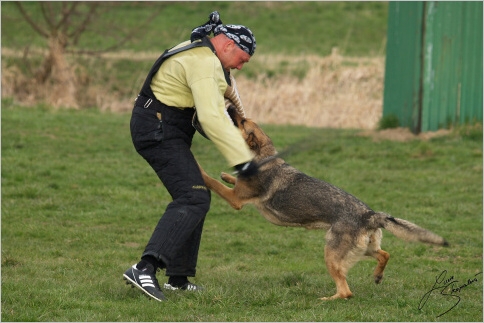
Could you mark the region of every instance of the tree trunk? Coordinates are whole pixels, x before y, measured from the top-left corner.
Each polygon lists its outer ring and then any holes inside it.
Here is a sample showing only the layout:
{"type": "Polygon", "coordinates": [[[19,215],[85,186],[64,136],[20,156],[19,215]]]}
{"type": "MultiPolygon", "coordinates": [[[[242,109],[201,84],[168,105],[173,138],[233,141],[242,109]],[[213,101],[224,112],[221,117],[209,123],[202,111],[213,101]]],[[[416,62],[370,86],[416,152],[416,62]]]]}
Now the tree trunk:
{"type": "Polygon", "coordinates": [[[49,51],[44,61],[40,70],[36,75],[36,79],[40,86],[45,87],[45,97],[48,102],[56,107],[61,107],[59,106],[78,108],[79,106],[76,99],[76,91],[77,85],[74,67],[67,62],[65,54],[66,43],[66,39],[65,35],[59,34],[49,38],[49,51]]]}

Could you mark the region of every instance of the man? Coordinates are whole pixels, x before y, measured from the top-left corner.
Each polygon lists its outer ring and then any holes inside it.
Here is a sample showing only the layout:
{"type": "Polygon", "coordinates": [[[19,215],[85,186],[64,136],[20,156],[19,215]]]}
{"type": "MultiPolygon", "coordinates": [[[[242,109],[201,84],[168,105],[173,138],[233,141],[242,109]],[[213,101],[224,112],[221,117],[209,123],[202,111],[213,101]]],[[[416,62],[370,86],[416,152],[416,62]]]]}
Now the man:
{"type": "Polygon", "coordinates": [[[156,277],[156,269],[166,269],[166,276],[170,276],[164,287],[173,290],[177,289],[197,291],[202,288],[190,282],[187,278],[195,276],[199,248],[204,220],[210,206],[210,191],[206,188],[196,161],[190,150],[195,128],[213,142],[231,166],[242,176],[251,176],[257,172],[257,166],[252,160],[253,156],[238,130],[226,114],[224,94],[231,84],[230,69],[241,69],[250,59],[256,49],[256,41],[251,31],[243,25],[223,25],[217,11],[210,14],[208,22],[192,30],[191,41],[184,42],[165,52],[155,63],[149,73],[134,106],[130,124],[132,140],[136,150],[153,168],[173,199],[160,219],[138,263],[127,270],[123,276],[127,282],[140,289],[147,295],[158,301],[165,300],[156,277]],[[213,31],[214,37],[208,37],[213,31]]]}

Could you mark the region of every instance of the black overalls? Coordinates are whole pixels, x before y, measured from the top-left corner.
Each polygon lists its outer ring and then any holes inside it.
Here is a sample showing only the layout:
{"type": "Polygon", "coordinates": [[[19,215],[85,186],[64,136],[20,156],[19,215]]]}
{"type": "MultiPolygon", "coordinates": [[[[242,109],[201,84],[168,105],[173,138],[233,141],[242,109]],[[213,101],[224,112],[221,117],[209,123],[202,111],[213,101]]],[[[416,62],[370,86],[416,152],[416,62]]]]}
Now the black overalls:
{"type": "MultiPolygon", "coordinates": [[[[170,194],[173,200],[167,207],[165,212],[159,221],[148,243],[142,256],[151,255],[159,261],[160,268],[166,268],[166,276],[195,276],[199,248],[204,220],[210,206],[210,192],[206,187],[195,159],[190,149],[195,129],[192,125],[192,119],[195,109],[187,107],[183,110],[165,105],[156,99],[150,87],[151,80],[165,59],[174,54],[165,51],[155,63],[151,69],[134,106],[130,123],[131,134],[133,143],[137,151],[152,167],[170,194]],[[161,112],[161,122],[156,115],[161,112]]],[[[204,38],[201,42],[196,42],[173,52],[178,52],[201,46],[207,46],[213,48],[208,38],[204,38]]]]}

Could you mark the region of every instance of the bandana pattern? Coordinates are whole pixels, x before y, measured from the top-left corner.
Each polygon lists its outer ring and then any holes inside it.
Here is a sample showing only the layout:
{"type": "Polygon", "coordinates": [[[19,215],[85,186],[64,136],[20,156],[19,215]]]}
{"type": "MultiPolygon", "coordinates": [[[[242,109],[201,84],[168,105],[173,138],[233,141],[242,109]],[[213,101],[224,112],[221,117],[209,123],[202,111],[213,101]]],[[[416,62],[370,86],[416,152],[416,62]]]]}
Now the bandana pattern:
{"type": "Polygon", "coordinates": [[[241,49],[247,53],[252,56],[254,54],[256,47],[256,41],[254,36],[250,29],[242,25],[219,25],[215,27],[214,34],[215,35],[222,33],[235,42],[241,49]]]}
{"type": "Polygon", "coordinates": [[[216,10],[209,15],[209,20],[203,25],[197,27],[192,30],[190,38],[191,42],[209,35],[213,32],[214,36],[216,36],[222,33],[232,40],[245,52],[252,56],[254,54],[256,47],[256,41],[254,36],[250,29],[242,25],[223,25],[223,24],[220,18],[220,15],[216,10]]]}

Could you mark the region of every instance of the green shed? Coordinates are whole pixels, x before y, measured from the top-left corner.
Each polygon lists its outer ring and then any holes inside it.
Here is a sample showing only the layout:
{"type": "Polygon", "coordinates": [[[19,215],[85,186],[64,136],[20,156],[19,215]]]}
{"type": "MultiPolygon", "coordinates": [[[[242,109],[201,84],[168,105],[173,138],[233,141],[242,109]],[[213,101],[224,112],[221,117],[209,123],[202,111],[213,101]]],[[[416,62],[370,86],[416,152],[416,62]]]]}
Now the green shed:
{"type": "Polygon", "coordinates": [[[436,1],[422,2],[390,1],[389,6],[387,47],[385,69],[383,108],[383,117],[396,116],[400,126],[409,128],[415,133],[426,131],[433,131],[454,125],[482,121],[483,113],[483,3],[479,1],[436,1]]]}

